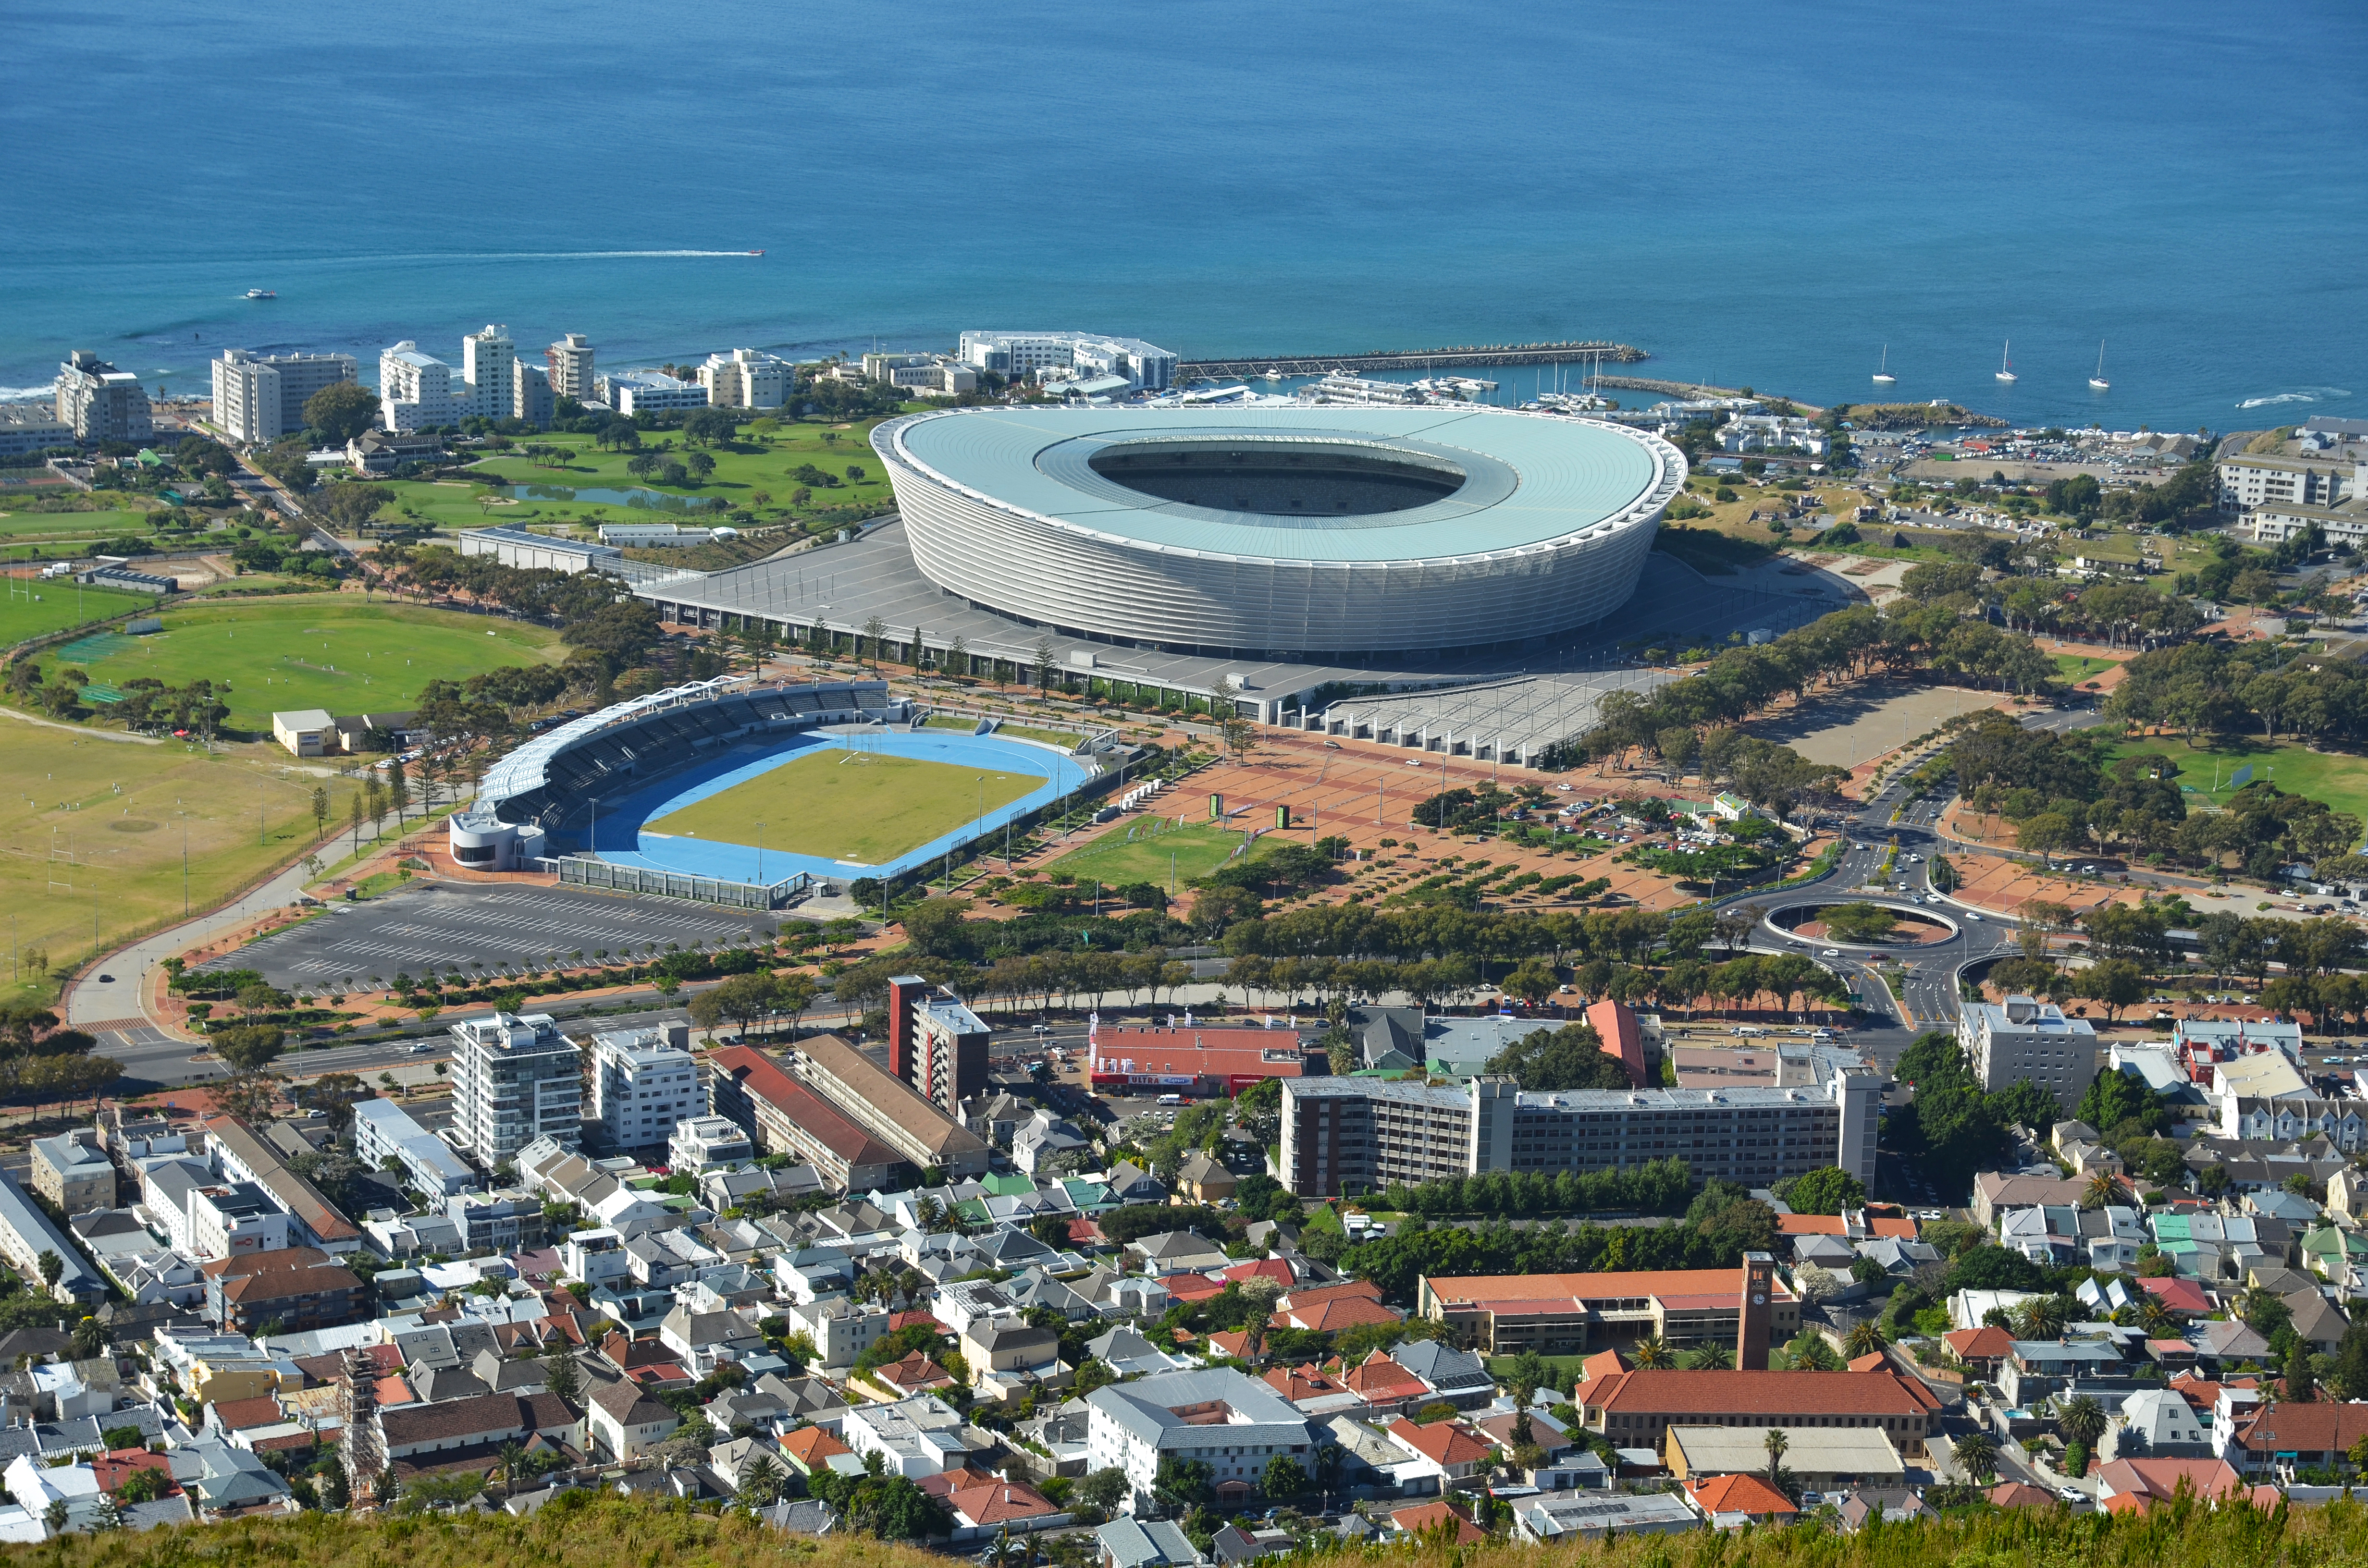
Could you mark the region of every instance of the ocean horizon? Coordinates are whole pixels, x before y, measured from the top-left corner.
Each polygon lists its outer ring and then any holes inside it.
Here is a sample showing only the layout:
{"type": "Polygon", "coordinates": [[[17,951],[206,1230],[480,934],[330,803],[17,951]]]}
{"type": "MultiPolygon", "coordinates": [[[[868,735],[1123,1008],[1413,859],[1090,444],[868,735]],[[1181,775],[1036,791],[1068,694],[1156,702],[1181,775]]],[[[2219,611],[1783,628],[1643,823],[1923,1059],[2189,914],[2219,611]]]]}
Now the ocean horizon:
{"type": "Polygon", "coordinates": [[[0,109],[25,171],[0,247],[0,397],[40,392],[70,349],[90,349],[171,392],[200,392],[222,348],[352,352],[373,382],[380,351],[403,338],[457,363],[460,334],[499,322],[529,355],[565,331],[587,333],[609,367],[687,359],[740,346],[793,354],[950,347],[963,327],[1073,327],[1145,337],[1193,358],[1602,338],[1646,348],[1638,374],[1774,390],[1819,403],[1950,399],[2011,422],[2226,431],[2368,409],[2368,201],[2355,170],[2368,126],[2368,12],[2307,2],[2263,18],[2203,6],[1999,6],[1935,15],[1850,2],[1806,11],[1713,0],[1679,11],[1632,2],[1543,8],[1198,0],[1132,8],[1050,0],[970,10],[892,5],[827,20],[734,0],[692,9],[422,4],[393,12],[199,0],[167,11],[105,3],[15,11],[18,89],[0,109]]]}

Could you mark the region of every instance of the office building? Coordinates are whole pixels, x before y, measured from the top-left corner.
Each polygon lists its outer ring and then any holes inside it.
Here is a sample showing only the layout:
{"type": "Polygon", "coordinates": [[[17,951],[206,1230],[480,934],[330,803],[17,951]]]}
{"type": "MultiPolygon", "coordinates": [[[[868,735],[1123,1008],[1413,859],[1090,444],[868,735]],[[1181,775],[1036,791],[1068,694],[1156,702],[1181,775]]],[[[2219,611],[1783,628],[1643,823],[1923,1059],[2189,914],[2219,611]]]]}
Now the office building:
{"type": "Polygon", "coordinates": [[[794,380],[793,366],[777,357],[746,347],[711,355],[697,372],[710,405],[725,407],[778,408],[788,400],[794,380]]]}
{"type": "Polygon", "coordinates": [[[343,354],[258,356],[233,347],[211,362],[212,423],[232,440],[245,443],[266,444],[305,428],[304,407],[308,400],[329,386],[359,380],[355,358],[343,354]]]}
{"type": "MultiPolygon", "coordinates": [[[[1456,1329],[1458,1337],[1498,1357],[1533,1349],[1541,1354],[1584,1356],[1652,1336],[1679,1347],[1701,1344],[1736,1345],[1742,1329],[1750,1271],[1738,1268],[1424,1278],[1418,1281],[1417,1309],[1421,1316],[1456,1329]]],[[[1768,1297],[1760,1342],[1788,1340],[1800,1330],[1800,1302],[1780,1279],[1770,1278],[1761,1293],[1768,1297]]]]}
{"type": "Polygon", "coordinates": [[[37,455],[55,448],[70,448],[76,444],[73,427],[57,416],[54,400],[47,403],[0,403],[0,458],[37,455]]]}
{"type": "Polygon", "coordinates": [[[489,1017],[453,1023],[454,1131],[459,1142],[489,1166],[504,1163],[538,1137],[548,1137],[571,1153],[580,1147],[583,1114],[579,1049],[562,1035],[554,1019],[547,1015],[517,1016],[497,1011],[489,1017]]]}
{"type": "Polygon", "coordinates": [[[664,1151],[677,1123],[709,1109],[696,1062],[689,1051],[689,1026],[673,1023],[663,1028],[598,1033],[591,1036],[593,1116],[600,1141],[609,1152],[638,1155],[664,1151]]]}
{"type": "Polygon", "coordinates": [[[1302,1197],[1330,1196],[1487,1172],[1540,1174],[1631,1168],[1663,1158],[1683,1158],[1697,1179],[1714,1176],[1756,1187],[1830,1165],[1872,1181],[1883,1077],[1846,1051],[1816,1046],[1804,1052],[1816,1082],[1793,1087],[1521,1092],[1509,1079],[1481,1077],[1459,1088],[1364,1078],[1312,1077],[1283,1080],[1281,1153],[1283,1180],[1302,1197]]]}
{"type": "Polygon", "coordinates": [[[440,1138],[424,1129],[393,1100],[381,1097],[355,1103],[353,1132],[357,1156],[370,1168],[383,1169],[390,1159],[397,1163],[406,1185],[435,1199],[472,1189],[480,1185],[474,1171],[440,1138]]]}
{"type": "Polygon", "coordinates": [[[600,379],[600,388],[606,401],[618,413],[628,416],[645,412],[684,411],[709,406],[707,389],[697,382],[686,381],[656,370],[616,371],[600,379]]]}
{"type": "Polygon", "coordinates": [[[987,1174],[989,1146],[898,1076],[840,1037],[825,1033],[799,1041],[795,1051],[799,1074],[806,1085],[919,1170],[938,1170],[949,1180],[987,1174]]]}
{"type": "Polygon", "coordinates": [[[1073,332],[981,330],[962,333],[957,358],[975,369],[999,374],[1013,381],[1034,380],[1087,380],[1113,376],[1125,378],[1129,390],[1163,391],[1172,385],[1178,355],[1137,339],[1073,332]]]}
{"type": "Polygon", "coordinates": [[[589,402],[598,398],[594,348],[585,334],[569,333],[545,348],[546,374],[553,397],[589,402]]]}
{"type": "Polygon", "coordinates": [[[86,444],[108,441],[144,444],[154,438],[154,431],[149,398],[138,377],[85,350],[75,350],[61,367],[54,387],[56,417],[72,430],[75,440],[86,444]]]}
{"type": "Polygon", "coordinates": [[[962,1102],[985,1091],[987,1084],[990,1028],[948,990],[933,995],[928,983],[918,975],[894,976],[889,983],[889,1071],[943,1111],[957,1114],[962,1102]]]}
{"type": "Polygon", "coordinates": [[[2103,1058],[2093,1028],[2086,1018],[2066,1016],[2058,1006],[2025,996],[2009,996],[2003,1004],[1966,1003],[1960,1011],[1956,1035],[1975,1076],[1987,1091],[1997,1092],[2026,1079],[2053,1093],[2068,1116],[2100,1068],[2103,1058]]]}

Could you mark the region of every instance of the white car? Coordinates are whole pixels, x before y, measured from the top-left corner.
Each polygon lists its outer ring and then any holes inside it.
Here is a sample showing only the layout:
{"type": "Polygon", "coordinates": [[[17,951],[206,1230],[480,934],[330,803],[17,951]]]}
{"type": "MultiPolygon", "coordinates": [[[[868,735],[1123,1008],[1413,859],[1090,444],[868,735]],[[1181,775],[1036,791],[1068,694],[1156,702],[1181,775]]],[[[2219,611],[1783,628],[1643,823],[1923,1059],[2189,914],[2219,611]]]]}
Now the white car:
{"type": "Polygon", "coordinates": [[[1964,917],[1970,922],[1979,923],[1983,918],[1977,914],[1969,910],[1964,912],[1964,917]]]}
{"type": "Polygon", "coordinates": [[[1820,956],[1828,958],[1840,957],[1839,949],[1828,948],[1821,950],[1820,956]]]}

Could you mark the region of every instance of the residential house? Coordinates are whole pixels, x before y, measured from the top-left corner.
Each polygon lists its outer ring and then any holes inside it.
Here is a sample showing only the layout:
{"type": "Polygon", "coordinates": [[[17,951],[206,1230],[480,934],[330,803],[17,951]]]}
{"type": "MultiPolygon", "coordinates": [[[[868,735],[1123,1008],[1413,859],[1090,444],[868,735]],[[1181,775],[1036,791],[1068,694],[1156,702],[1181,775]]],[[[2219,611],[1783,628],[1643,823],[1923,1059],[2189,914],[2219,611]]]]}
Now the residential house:
{"type": "Polygon", "coordinates": [[[2115,1431],[2116,1457],[2214,1457],[2215,1450],[2206,1421],[2181,1392],[2155,1388],[2130,1394],[2121,1403],[2121,1423],[2115,1431]]]}
{"type": "Polygon", "coordinates": [[[669,1406],[649,1396],[639,1384],[627,1379],[593,1391],[587,1399],[584,1424],[587,1449],[599,1456],[619,1460],[639,1458],[662,1443],[681,1425],[681,1417],[669,1406]]]}
{"type": "Polygon", "coordinates": [[[1742,1471],[1691,1480],[1684,1483],[1684,1497],[1713,1528],[1737,1528],[1749,1524],[1789,1524],[1799,1515],[1798,1506],[1760,1476],[1742,1471]]]}
{"type": "Polygon", "coordinates": [[[2250,1485],[2230,1466],[2218,1459],[2133,1459],[2110,1460],[2098,1471],[2096,1496],[2100,1509],[2112,1513],[2145,1513],[2157,1504],[2170,1503],[2183,1492],[2208,1505],[2245,1502],[2273,1510],[2285,1501],[2274,1487],[2250,1485]]]}
{"type": "Polygon", "coordinates": [[[1836,1506],[1844,1534],[1855,1535],[1878,1517],[1884,1523],[1919,1523],[1935,1519],[1937,1515],[1918,1492],[1904,1486],[1851,1488],[1836,1506]]]}
{"type": "Polygon", "coordinates": [[[1204,1151],[1197,1151],[1184,1160],[1177,1174],[1178,1193],[1193,1203],[1212,1205],[1231,1201],[1238,1186],[1238,1179],[1216,1158],[1204,1151]]]}
{"type": "Polygon", "coordinates": [[[1383,1430],[1385,1436],[1417,1460],[1425,1461],[1444,1483],[1467,1480],[1481,1472],[1494,1460],[1495,1443],[1460,1420],[1441,1420],[1424,1425],[1410,1418],[1398,1420],[1383,1430]]]}
{"type": "Polygon", "coordinates": [[[1051,1503],[1041,1492],[1023,1483],[989,1478],[974,1484],[953,1487],[945,1502],[955,1524],[950,1538],[956,1542],[1062,1528],[1072,1522],[1073,1515],[1051,1503]]]}
{"type": "Polygon", "coordinates": [[[1467,1411],[1489,1404],[1496,1396],[1496,1380],[1477,1355],[1440,1340],[1413,1340],[1401,1343],[1392,1353],[1391,1359],[1423,1383],[1430,1398],[1426,1403],[1443,1402],[1467,1411]]]}
{"type": "Polygon", "coordinates": [[[116,1170],[95,1131],[78,1129],[51,1137],[30,1141],[30,1171],[32,1189],[69,1216],[115,1206],[116,1170]]]}
{"type": "Polygon", "coordinates": [[[1490,1538],[1474,1523],[1465,1508],[1452,1501],[1442,1499],[1394,1510],[1389,1517],[1393,1531],[1399,1536],[1459,1546],[1485,1544],[1490,1538]]]}
{"type": "Polygon", "coordinates": [[[1702,1528],[1702,1518],[1688,1499],[1675,1493],[1629,1494],[1548,1494],[1514,1502],[1514,1535],[1531,1545],[1559,1540],[1599,1540],[1616,1532],[1622,1538],[1640,1535],[1685,1533],[1702,1528]]]}
{"type": "Polygon", "coordinates": [[[973,1385],[982,1396],[1011,1401],[1032,1388],[1064,1388],[1072,1381],[1075,1370],[1060,1359],[1058,1335],[1016,1319],[995,1323],[973,1320],[962,1333],[960,1343],[963,1359],[972,1370],[973,1385]]]}
{"type": "Polygon", "coordinates": [[[923,1394],[886,1403],[864,1403],[848,1409],[840,1436],[853,1452],[862,1459],[879,1453],[887,1472],[916,1480],[964,1467],[973,1447],[959,1415],[934,1394],[923,1394]]]}
{"type": "Polygon", "coordinates": [[[2009,1209],[2050,1205],[2077,1207],[2086,1193],[2087,1182],[2052,1176],[2031,1176],[1987,1172],[1976,1174],[1970,1212],[1974,1220],[1987,1229],[1996,1229],[1999,1213],[2009,1209]]]}
{"type": "Polygon", "coordinates": [[[1127,1244],[1127,1251],[1141,1261],[1144,1272],[1162,1277],[1178,1274],[1205,1272],[1224,1267],[1229,1263],[1221,1247],[1190,1231],[1177,1231],[1146,1236],[1127,1244]]]}
{"type": "Polygon", "coordinates": [[[1097,1568],[1206,1568],[1209,1561],[1187,1538],[1180,1525],[1167,1521],[1121,1517],[1096,1528],[1097,1568]]]}
{"type": "MultiPolygon", "coordinates": [[[[2215,1420],[2214,1428],[2224,1436],[2219,1456],[2249,1476],[2285,1475],[2301,1467],[2328,1467],[2344,1461],[2353,1445],[2368,1436],[2368,1404],[2317,1401],[2254,1406],[2255,1415],[2231,1420],[2225,1427],[2215,1420]]],[[[2227,1400],[2233,1416],[2240,1402],[2227,1400]]]]}

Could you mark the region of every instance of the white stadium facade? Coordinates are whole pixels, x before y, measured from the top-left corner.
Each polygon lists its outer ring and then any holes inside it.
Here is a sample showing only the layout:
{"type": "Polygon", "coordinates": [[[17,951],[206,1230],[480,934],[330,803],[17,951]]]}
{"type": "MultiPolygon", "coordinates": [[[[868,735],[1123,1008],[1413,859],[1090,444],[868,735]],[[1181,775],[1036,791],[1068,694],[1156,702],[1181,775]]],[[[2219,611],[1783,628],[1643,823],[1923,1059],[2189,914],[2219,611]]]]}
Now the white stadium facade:
{"type": "Polygon", "coordinates": [[[1554,638],[1604,620],[1634,593],[1663,511],[1686,478],[1684,456],[1657,437],[1605,422],[1448,403],[1444,405],[958,409],[911,415],[879,426],[871,441],[889,470],[914,566],[942,591],[982,611],[1102,644],[1187,654],[1314,662],[1478,650],[1554,638]]]}

